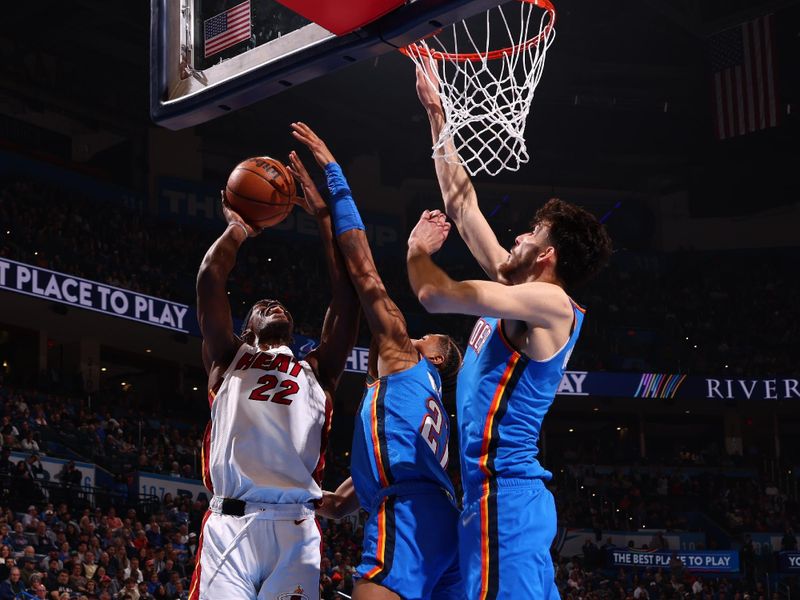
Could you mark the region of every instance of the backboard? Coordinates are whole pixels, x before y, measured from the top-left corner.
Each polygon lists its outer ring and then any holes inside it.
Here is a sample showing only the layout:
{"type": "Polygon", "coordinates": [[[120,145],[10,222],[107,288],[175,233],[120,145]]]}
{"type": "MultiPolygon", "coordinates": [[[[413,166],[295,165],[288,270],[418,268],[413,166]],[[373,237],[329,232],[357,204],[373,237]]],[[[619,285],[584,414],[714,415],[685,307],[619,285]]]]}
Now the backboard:
{"type": "Polygon", "coordinates": [[[445,26],[486,10],[503,0],[293,0],[151,0],[151,117],[156,123],[171,129],[179,129],[205,122],[319,76],[361,60],[400,48],[445,26]]]}

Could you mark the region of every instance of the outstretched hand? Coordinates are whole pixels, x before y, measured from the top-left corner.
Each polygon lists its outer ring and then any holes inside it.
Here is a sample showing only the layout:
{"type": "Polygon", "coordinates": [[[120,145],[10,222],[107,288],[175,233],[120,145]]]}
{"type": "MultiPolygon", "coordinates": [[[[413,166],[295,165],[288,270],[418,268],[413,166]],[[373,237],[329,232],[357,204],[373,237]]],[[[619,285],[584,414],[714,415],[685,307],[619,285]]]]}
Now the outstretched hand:
{"type": "Polygon", "coordinates": [[[430,211],[424,210],[417,224],[411,232],[408,241],[409,248],[414,247],[430,255],[436,252],[441,248],[451,229],[451,225],[444,214],[438,210],[430,211]]]}
{"type": "Polygon", "coordinates": [[[323,168],[327,165],[336,161],[329,149],[320,137],[308,126],[301,122],[291,123],[292,135],[299,141],[309,148],[320,167],[323,168]]]}
{"type": "Polygon", "coordinates": [[[305,166],[295,151],[290,151],[289,158],[290,163],[287,167],[290,172],[300,185],[303,191],[303,197],[297,197],[292,201],[299,206],[309,214],[316,215],[326,206],[305,166]]]}
{"type": "Polygon", "coordinates": [[[254,237],[260,234],[263,228],[255,228],[244,220],[232,207],[226,198],[224,190],[221,190],[222,209],[225,220],[229,224],[233,224],[235,223],[243,227],[249,237],[254,237]]]}
{"type": "Polygon", "coordinates": [[[429,114],[433,112],[442,112],[442,106],[439,94],[439,85],[438,66],[435,59],[427,57],[421,57],[422,67],[418,66],[416,70],[416,88],[417,94],[423,106],[429,114]]]}

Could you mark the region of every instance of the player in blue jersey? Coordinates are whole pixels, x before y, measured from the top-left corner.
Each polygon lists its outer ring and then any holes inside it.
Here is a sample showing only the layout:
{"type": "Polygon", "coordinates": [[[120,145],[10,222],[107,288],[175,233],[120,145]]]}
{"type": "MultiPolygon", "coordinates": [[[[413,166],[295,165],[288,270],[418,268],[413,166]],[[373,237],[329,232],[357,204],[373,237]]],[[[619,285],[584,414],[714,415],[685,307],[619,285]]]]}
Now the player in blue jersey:
{"type": "Polygon", "coordinates": [[[457,536],[459,512],[455,505],[453,485],[446,473],[449,444],[449,420],[442,402],[442,381],[455,380],[461,361],[460,351],[448,336],[431,334],[417,340],[409,338],[404,317],[388,295],[375,266],[363,226],[344,175],[327,147],[306,124],[291,124],[295,138],[307,145],[326,174],[330,195],[330,206],[339,248],[372,333],[369,361],[370,379],[357,412],[352,451],[351,476],[335,493],[325,495],[318,512],[324,516],[339,518],[363,506],[370,515],[365,527],[362,560],[357,570],[360,577],[353,594],[354,600],[464,600],[464,591],[459,570],[457,536]]]}
{"type": "MultiPolygon", "coordinates": [[[[444,213],[426,211],[410,236],[407,260],[410,282],[418,298],[430,312],[470,314],[480,317],[471,333],[458,379],[457,404],[464,503],[459,533],[462,572],[469,600],[504,598],[556,600],[558,596],[549,549],[556,532],[556,515],[553,497],[543,484],[553,476],[537,462],[537,443],[543,419],[550,406],[583,323],[584,312],[566,292],[593,276],[609,259],[612,245],[604,227],[590,213],[571,204],[552,198],[536,214],[529,230],[518,236],[511,251],[503,249],[478,206],[476,193],[464,168],[437,158],[435,165],[447,215],[453,220],[472,253],[492,281],[454,281],[433,263],[430,256],[440,248],[449,231],[444,213]]],[[[417,91],[430,120],[433,137],[437,140],[445,122],[439,97],[428,81],[436,81],[435,74],[417,74],[417,91]]]]}

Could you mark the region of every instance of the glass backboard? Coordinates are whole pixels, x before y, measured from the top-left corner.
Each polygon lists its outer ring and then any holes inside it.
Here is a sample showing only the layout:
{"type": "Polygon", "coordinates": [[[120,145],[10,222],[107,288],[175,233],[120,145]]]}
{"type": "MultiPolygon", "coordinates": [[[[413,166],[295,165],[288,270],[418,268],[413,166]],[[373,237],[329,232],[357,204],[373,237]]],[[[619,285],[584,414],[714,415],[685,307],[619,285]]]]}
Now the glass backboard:
{"type": "MultiPolygon", "coordinates": [[[[172,129],[180,129],[207,121],[354,62],[394,50],[448,25],[499,4],[502,0],[411,0],[352,31],[337,35],[308,18],[318,12],[320,22],[325,22],[324,12],[336,13],[340,28],[342,12],[357,19],[380,3],[375,0],[302,0],[284,0],[285,4],[304,5],[304,17],[274,0],[151,0],[151,116],[156,123],[172,129]]],[[[391,0],[381,0],[387,7],[391,0]]]]}

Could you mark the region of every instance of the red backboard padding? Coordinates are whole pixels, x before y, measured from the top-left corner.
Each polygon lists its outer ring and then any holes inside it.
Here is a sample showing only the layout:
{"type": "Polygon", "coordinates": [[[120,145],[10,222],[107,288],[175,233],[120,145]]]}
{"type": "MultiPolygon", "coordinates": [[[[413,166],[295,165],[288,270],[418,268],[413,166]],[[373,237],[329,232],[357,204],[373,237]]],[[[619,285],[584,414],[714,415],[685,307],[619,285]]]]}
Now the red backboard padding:
{"type": "Polygon", "coordinates": [[[398,8],[404,4],[405,0],[276,0],[281,4],[304,17],[316,23],[336,35],[343,35],[361,27],[398,8]]]}

